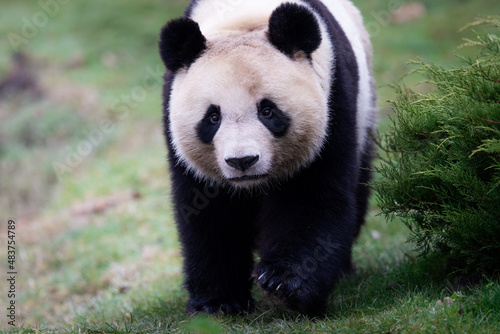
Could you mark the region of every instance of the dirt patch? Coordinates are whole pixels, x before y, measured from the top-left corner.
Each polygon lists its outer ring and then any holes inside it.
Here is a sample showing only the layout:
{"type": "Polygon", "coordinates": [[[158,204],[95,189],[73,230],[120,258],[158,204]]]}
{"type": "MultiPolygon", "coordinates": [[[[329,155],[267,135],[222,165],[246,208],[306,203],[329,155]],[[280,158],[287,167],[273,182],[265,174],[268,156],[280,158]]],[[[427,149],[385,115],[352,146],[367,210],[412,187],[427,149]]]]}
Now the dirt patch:
{"type": "Polygon", "coordinates": [[[395,24],[402,24],[411,22],[419,19],[424,16],[426,12],[426,8],[424,4],[420,2],[415,1],[413,2],[405,3],[392,13],[391,22],[395,24]]]}

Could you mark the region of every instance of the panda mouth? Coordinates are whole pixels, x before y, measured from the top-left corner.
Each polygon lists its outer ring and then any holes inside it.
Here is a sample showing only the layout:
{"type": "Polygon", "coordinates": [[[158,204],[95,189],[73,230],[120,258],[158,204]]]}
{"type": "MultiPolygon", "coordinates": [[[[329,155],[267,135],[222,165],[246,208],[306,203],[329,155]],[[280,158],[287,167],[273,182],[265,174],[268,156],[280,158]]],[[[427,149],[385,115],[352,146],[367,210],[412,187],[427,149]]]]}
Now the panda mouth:
{"type": "Polygon", "coordinates": [[[263,179],[267,177],[269,175],[265,174],[260,174],[262,175],[245,175],[240,177],[236,177],[228,179],[229,181],[239,183],[237,182],[251,181],[255,181],[263,179]]]}

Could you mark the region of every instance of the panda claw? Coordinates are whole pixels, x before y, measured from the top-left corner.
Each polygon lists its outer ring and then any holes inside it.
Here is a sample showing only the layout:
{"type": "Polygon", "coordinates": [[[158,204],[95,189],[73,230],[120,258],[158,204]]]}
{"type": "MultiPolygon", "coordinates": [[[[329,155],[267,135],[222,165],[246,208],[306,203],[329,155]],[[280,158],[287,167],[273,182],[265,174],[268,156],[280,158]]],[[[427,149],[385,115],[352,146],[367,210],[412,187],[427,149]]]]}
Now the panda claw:
{"type": "Polygon", "coordinates": [[[262,273],[260,276],[259,276],[257,280],[259,281],[265,276],[267,272],[262,273]]]}

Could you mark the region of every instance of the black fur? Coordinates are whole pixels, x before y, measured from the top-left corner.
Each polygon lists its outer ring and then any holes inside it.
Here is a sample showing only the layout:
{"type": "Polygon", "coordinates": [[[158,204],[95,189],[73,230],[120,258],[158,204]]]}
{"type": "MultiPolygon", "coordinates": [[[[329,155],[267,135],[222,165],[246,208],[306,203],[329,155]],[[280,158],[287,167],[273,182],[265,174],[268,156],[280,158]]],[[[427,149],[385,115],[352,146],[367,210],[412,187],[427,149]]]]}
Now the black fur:
{"type": "Polygon", "coordinates": [[[318,48],[321,43],[321,34],[319,25],[313,14],[306,7],[293,3],[285,3],[276,8],[269,21],[269,38],[272,44],[279,50],[292,58],[297,52],[302,51],[308,56],[318,48]]]}
{"type": "MultiPolygon", "coordinates": [[[[331,70],[334,84],[330,92],[330,113],[329,136],[318,158],[308,167],[277,187],[266,192],[252,195],[244,192],[233,197],[231,190],[223,187],[215,187],[198,180],[176,161],[171,144],[169,108],[172,81],[175,73],[166,73],[163,95],[164,99],[164,130],[168,148],[177,226],[183,247],[185,284],[190,295],[187,312],[236,313],[252,310],[254,305],[250,292],[252,284],[251,277],[270,295],[277,297],[293,309],[305,314],[315,316],[323,313],[334,285],[344,274],[351,271],[351,250],[353,242],[363,221],[367,203],[368,189],[358,186],[359,181],[368,182],[370,172],[359,167],[370,167],[370,144],[365,148],[358,148],[356,140],[356,117],[359,74],[355,56],[348,40],[338,23],[319,0],[306,0],[327,24],[329,35],[336,53],[336,61],[331,70]],[[258,252],[260,260],[254,265],[253,250],[258,252]],[[361,161],[356,153],[358,149],[366,150],[361,161]]],[[[287,46],[280,50],[288,55],[296,49],[287,46]]],[[[314,49],[311,45],[303,51],[314,49]]],[[[316,26],[311,35],[316,34],[316,26]]]]}
{"type": "Polygon", "coordinates": [[[366,147],[362,150],[363,154],[361,158],[361,162],[360,173],[356,194],[357,215],[356,222],[356,227],[354,233],[354,237],[355,239],[359,236],[360,230],[363,225],[365,220],[365,216],[367,212],[369,203],[368,202],[370,194],[370,188],[368,184],[372,178],[372,158],[374,146],[371,140],[367,142],[366,147]]]}
{"type": "Polygon", "coordinates": [[[165,65],[170,71],[175,72],[184,67],[189,67],[202,53],[206,48],[206,40],[201,32],[198,24],[189,18],[180,18],[170,22],[162,28],[160,33],[159,48],[160,55],[165,65]]]}

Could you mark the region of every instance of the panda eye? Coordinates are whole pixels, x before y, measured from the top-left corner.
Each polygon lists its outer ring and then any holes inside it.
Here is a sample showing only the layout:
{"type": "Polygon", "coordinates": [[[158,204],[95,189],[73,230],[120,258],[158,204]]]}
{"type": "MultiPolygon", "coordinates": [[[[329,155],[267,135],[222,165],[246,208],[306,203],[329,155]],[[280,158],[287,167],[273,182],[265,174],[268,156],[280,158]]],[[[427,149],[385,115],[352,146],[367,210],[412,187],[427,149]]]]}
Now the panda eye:
{"type": "Polygon", "coordinates": [[[215,125],[219,123],[220,122],[220,118],[219,114],[214,112],[215,113],[211,113],[208,118],[211,124],[215,125]]]}
{"type": "Polygon", "coordinates": [[[261,110],[261,116],[265,118],[271,118],[273,115],[273,109],[270,107],[266,107],[261,110]]]}
{"type": "Polygon", "coordinates": [[[277,138],[282,137],[286,134],[289,127],[290,127],[291,121],[290,117],[285,114],[275,103],[268,99],[264,99],[257,105],[258,111],[258,118],[263,125],[277,138]]]}
{"type": "Polygon", "coordinates": [[[203,143],[207,144],[211,144],[217,132],[220,127],[222,121],[222,117],[220,107],[216,105],[210,105],[201,120],[198,124],[196,128],[198,137],[203,143]]]}

